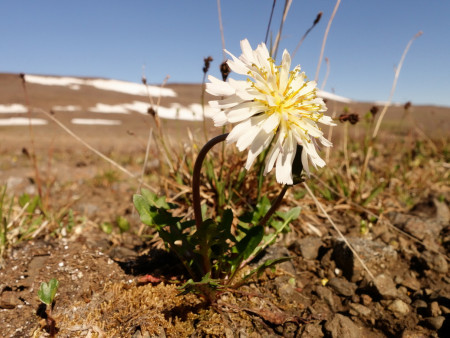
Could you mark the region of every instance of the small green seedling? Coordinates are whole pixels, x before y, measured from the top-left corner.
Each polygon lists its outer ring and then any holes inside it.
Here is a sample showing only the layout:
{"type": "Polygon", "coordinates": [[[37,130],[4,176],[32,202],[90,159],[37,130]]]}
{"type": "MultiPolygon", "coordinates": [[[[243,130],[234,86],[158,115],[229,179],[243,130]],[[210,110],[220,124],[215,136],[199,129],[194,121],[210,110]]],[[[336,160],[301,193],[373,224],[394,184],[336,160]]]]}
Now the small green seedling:
{"type": "Polygon", "coordinates": [[[46,328],[52,338],[56,335],[56,322],[52,315],[52,305],[59,285],[59,281],[53,277],[48,283],[42,282],[38,291],[38,296],[41,302],[47,306],[46,311],[47,316],[46,321],[46,328]]]}
{"type": "Polygon", "coordinates": [[[42,302],[49,306],[51,306],[53,302],[55,296],[59,285],[59,281],[53,278],[49,282],[49,283],[42,282],[38,291],[38,296],[41,301],[42,302]]]}

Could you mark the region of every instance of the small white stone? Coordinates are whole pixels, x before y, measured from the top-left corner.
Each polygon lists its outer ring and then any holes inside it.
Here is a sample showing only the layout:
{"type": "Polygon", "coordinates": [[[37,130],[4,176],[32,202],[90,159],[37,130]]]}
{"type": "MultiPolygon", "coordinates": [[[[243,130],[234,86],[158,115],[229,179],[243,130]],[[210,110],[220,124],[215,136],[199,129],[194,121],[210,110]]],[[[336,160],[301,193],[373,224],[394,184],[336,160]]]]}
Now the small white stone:
{"type": "Polygon", "coordinates": [[[60,266],[58,267],[63,267],[64,266],[64,262],[60,262],[58,265],[60,266]]]}

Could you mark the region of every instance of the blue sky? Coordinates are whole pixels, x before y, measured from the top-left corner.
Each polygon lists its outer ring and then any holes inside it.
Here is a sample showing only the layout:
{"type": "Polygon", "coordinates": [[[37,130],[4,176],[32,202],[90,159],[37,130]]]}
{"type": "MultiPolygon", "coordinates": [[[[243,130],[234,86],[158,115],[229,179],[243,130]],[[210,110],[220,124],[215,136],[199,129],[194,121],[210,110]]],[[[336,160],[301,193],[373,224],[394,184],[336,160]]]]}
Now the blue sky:
{"type": "MultiPolygon", "coordinates": [[[[21,72],[37,74],[103,77],[139,82],[144,64],[146,75],[150,83],[160,83],[169,74],[171,83],[200,83],[202,78],[203,58],[210,55],[214,58],[210,73],[219,77],[218,67],[223,59],[216,0],[145,0],[121,1],[117,0],[39,1],[11,1],[0,1],[0,72],[21,72]]],[[[388,99],[394,75],[394,70],[409,40],[421,29],[424,34],[413,43],[405,59],[393,101],[450,106],[450,1],[438,0],[342,0],[329,34],[324,56],[330,59],[330,74],[324,89],[356,100],[373,101],[384,101],[388,99]]],[[[314,78],[324,33],[335,4],[335,0],[294,0],[284,26],[279,56],[283,48],[293,52],[302,35],[311,25],[319,11],[323,12],[322,20],[309,35],[294,58],[293,64],[300,64],[310,79],[314,78]]],[[[226,48],[236,56],[240,55],[239,41],[247,37],[254,48],[264,40],[273,0],[221,0],[226,48]]],[[[271,31],[276,36],[285,1],[278,0],[271,31]]],[[[326,72],[326,66],[323,62],[319,78],[319,88],[326,72]]]]}

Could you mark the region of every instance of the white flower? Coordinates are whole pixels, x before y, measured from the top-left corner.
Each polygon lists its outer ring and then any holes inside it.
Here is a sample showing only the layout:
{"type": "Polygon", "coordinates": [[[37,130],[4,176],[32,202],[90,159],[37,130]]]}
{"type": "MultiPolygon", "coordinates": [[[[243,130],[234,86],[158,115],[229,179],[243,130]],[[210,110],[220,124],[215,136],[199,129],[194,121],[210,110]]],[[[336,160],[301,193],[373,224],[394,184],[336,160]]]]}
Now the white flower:
{"type": "Polygon", "coordinates": [[[293,184],[292,171],[292,165],[297,149],[297,144],[303,146],[301,157],[304,170],[309,174],[309,161],[316,167],[323,167],[325,163],[318,154],[316,148],[316,138],[326,147],[333,146],[323,135],[316,122],[328,125],[333,125],[331,117],[322,115],[327,109],[322,99],[316,96],[316,82],[306,80],[305,74],[300,72],[300,65],[290,71],[291,59],[286,49],[283,53],[281,64],[277,67],[263,42],[253,51],[247,39],[241,42],[242,55],[238,58],[226,51],[233,58],[227,62],[233,72],[247,76],[247,81],[239,81],[231,79],[225,82],[209,75],[210,83],[207,83],[206,91],[213,95],[222,97],[222,99],[209,102],[212,107],[218,109],[213,118],[216,127],[231,123],[237,123],[226,139],[228,143],[235,142],[237,147],[240,151],[249,148],[248,156],[245,168],[249,170],[256,157],[265,149],[270,147],[266,157],[264,174],[270,172],[276,163],[276,180],[282,184],[293,184]]]}

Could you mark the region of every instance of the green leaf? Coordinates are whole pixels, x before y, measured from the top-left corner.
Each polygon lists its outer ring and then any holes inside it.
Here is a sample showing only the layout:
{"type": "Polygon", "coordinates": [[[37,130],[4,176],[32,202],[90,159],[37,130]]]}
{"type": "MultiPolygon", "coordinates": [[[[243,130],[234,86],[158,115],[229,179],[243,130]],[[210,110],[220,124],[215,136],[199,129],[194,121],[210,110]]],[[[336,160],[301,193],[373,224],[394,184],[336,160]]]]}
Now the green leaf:
{"type": "Polygon", "coordinates": [[[153,217],[155,216],[155,212],[151,212],[150,207],[151,207],[149,203],[147,198],[145,198],[141,195],[137,194],[133,195],[133,202],[140,216],[141,221],[145,224],[148,225],[154,225],[153,217]]]}
{"type": "Polygon", "coordinates": [[[264,228],[261,226],[253,226],[248,232],[245,237],[240,240],[236,245],[236,248],[239,254],[238,261],[244,260],[251,256],[254,251],[261,242],[263,238],[264,234],[264,228]]]}
{"type": "Polygon", "coordinates": [[[38,291],[38,296],[41,301],[49,306],[52,304],[57,291],[59,285],[59,281],[58,280],[54,278],[50,280],[48,284],[44,282],[41,283],[40,288],[38,291]]]}
{"type": "Polygon", "coordinates": [[[289,222],[294,219],[296,219],[299,217],[301,210],[301,208],[299,207],[295,207],[286,212],[282,212],[280,211],[276,212],[277,215],[282,218],[285,222],[289,222]]]}
{"type": "Polygon", "coordinates": [[[130,225],[128,220],[124,217],[122,216],[118,216],[116,221],[121,233],[128,231],[130,229],[130,225]]]}
{"type": "Polygon", "coordinates": [[[113,225],[109,222],[102,222],[100,225],[101,230],[107,234],[111,234],[113,229],[113,225]]]}

